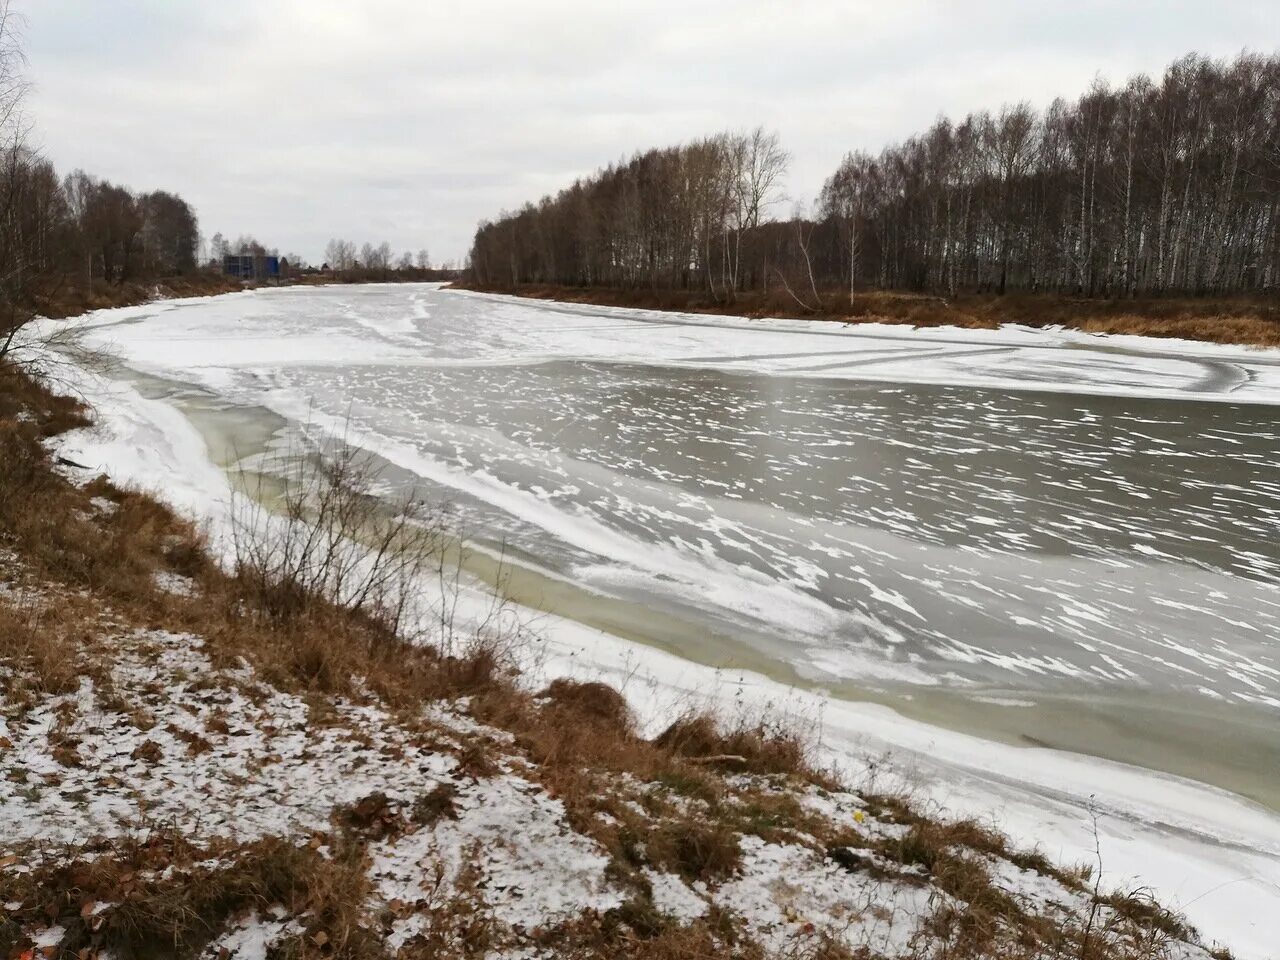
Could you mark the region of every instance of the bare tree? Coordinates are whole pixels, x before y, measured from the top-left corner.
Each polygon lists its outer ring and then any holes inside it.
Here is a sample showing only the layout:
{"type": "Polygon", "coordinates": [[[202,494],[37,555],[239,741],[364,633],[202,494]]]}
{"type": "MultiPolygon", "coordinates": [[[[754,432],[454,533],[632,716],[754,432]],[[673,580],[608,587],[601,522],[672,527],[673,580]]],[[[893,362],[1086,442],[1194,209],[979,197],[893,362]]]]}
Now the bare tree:
{"type": "Polygon", "coordinates": [[[27,125],[23,113],[23,104],[28,88],[25,72],[25,60],[18,33],[19,23],[7,0],[0,0],[0,361],[12,360],[16,352],[27,346],[26,329],[35,316],[33,307],[49,266],[44,248],[48,211],[38,209],[45,205],[40,182],[44,173],[52,174],[52,169],[41,162],[27,146],[27,125]]]}
{"type": "Polygon", "coordinates": [[[331,239],[326,246],[325,257],[326,261],[333,270],[339,272],[348,272],[355,266],[356,252],[354,242],[338,239],[331,239]]]}
{"type": "Polygon", "coordinates": [[[215,233],[210,242],[210,256],[213,261],[220,266],[230,251],[230,246],[221,232],[215,233]]]}
{"type": "Polygon", "coordinates": [[[849,278],[848,288],[850,304],[853,303],[858,275],[859,257],[861,247],[859,229],[866,214],[866,195],[868,191],[874,161],[866,154],[858,152],[847,155],[835,174],[825,183],[820,199],[820,206],[825,217],[840,223],[845,232],[849,278]]]}

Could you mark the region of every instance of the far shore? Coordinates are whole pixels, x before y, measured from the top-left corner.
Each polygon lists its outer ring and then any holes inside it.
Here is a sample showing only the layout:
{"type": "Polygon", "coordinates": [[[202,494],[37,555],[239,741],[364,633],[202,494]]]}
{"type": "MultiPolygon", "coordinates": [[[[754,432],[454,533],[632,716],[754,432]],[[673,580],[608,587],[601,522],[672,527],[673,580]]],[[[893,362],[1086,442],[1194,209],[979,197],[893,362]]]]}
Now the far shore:
{"type": "Polygon", "coordinates": [[[803,309],[782,290],[743,292],[727,303],[704,290],[570,286],[528,283],[515,285],[481,285],[462,280],[451,284],[451,288],[545,300],[741,317],[802,319],[832,323],[885,323],[924,327],[953,326],[967,328],[994,329],[1005,323],[1036,327],[1061,327],[1093,333],[1122,334],[1263,347],[1280,347],[1280,297],[1204,297],[1113,299],[1044,294],[962,294],[952,297],[885,291],[825,293],[819,310],[803,309]]]}

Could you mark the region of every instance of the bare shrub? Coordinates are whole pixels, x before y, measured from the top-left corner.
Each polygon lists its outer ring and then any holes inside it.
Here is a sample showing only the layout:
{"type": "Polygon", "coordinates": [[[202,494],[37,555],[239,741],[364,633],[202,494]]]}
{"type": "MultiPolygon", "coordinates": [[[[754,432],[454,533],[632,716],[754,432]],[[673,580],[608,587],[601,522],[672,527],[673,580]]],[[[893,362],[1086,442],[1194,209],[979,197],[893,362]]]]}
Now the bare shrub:
{"type": "Polygon", "coordinates": [[[232,526],[235,576],[251,606],[279,624],[297,620],[319,601],[375,624],[392,636],[405,638],[414,623],[414,600],[427,576],[438,571],[448,541],[443,510],[427,506],[412,490],[390,504],[377,495],[379,472],[371,456],[340,439],[304,455],[287,455],[279,494],[271,497],[259,480],[256,500],[239,500],[232,526]]]}
{"type": "Polygon", "coordinates": [[[560,678],[553,681],[542,694],[557,718],[569,723],[587,723],[600,725],[625,738],[634,733],[634,722],[630,708],[624,696],[611,686],[598,682],[581,682],[560,678]]]}
{"type": "Polygon", "coordinates": [[[650,832],[645,841],[648,857],[653,863],[677,873],[690,882],[726,879],[738,871],[742,860],[739,834],[727,824],[720,822],[710,822],[692,818],[665,822],[650,832]]]}
{"type": "Polygon", "coordinates": [[[206,578],[206,604],[197,620],[203,633],[214,634],[223,650],[250,657],[272,682],[328,693],[373,692],[395,706],[417,711],[425,700],[466,696],[497,689],[507,690],[527,632],[512,606],[495,591],[486,606],[465,622],[459,607],[465,553],[446,506],[430,506],[413,491],[389,499],[379,465],[372,455],[339,438],[294,447],[252,474],[242,466],[240,483],[253,496],[237,499],[231,515],[231,575],[206,578]]]}
{"type": "Polygon", "coordinates": [[[770,774],[795,774],[810,777],[818,776],[810,761],[809,745],[800,733],[780,723],[771,723],[762,720],[754,723],[742,722],[726,726],[722,720],[709,713],[694,713],[679,718],[653,740],[656,746],[693,760],[727,769],[770,774]]]}

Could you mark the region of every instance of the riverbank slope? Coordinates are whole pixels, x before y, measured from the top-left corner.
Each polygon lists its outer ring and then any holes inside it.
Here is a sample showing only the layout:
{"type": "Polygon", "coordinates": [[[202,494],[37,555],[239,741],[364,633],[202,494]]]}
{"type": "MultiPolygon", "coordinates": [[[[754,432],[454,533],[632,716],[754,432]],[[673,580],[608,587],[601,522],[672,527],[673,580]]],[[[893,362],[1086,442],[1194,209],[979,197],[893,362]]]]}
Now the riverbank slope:
{"type": "Polygon", "coordinates": [[[14,956],[292,956],[942,957],[1206,958],[1211,954],[1191,928],[1141,890],[1116,891],[1103,883],[1102,864],[1055,865],[1039,852],[1016,850],[987,823],[937,819],[897,795],[840,783],[795,730],[762,718],[750,723],[688,712],[647,736],[621,695],[603,684],[561,680],[533,686],[516,670],[515,635],[474,633],[449,647],[404,644],[384,619],[242,561],[229,572],[208,551],[202,532],[154,499],[58,458],[58,436],[91,425],[78,403],[51,395],[13,369],[0,372],[0,665],[5,680],[0,698],[0,950],[14,956]]]}
{"type": "MultiPolygon", "coordinates": [[[[1162,902],[1183,907],[1201,929],[1228,942],[1240,956],[1269,958],[1275,936],[1268,924],[1280,878],[1280,836],[1274,816],[1213,788],[1056,750],[1004,746],[909,720],[889,709],[789,688],[748,670],[716,670],[590,629],[559,616],[537,616],[537,638],[523,681],[539,691],[558,678],[611,682],[625,692],[642,734],[651,739],[691,707],[733,718],[792,717],[811,734],[818,765],[875,794],[910,796],[936,815],[994,821],[1023,844],[1039,844],[1054,863],[1103,861],[1102,882],[1106,887],[1149,888],[1162,902]]],[[[209,457],[227,448],[224,435],[203,433],[214,406],[244,456],[244,433],[280,431],[280,417],[308,416],[304,395],[300,410],[255,392],[242,397],[220,371],[233,368],[256,384],[285,350],[292,363],[308,364],[339,356],[359,369],[380,357],[432,369],[413,375],[397,370],[397,382],[438,382],[448,368],[411,330],[448,348],[458,327],[482,345],[494,342],[502,356],[528,360],[529,350],[509,338],[532,336],[532,363],[546,360],[538,345],[577,312],[576,339],[557,348],[576,351],[587,344],[586,328],[605,333],[589,342],[601,356],[664,356],[666,339],[679,340],[678,357],[707,355],[702,339],[727,325],[754,333],[736,352],[755,353],[756,339],[770,330],[784,356],[797,350],[790,342],[815,325],[785,321],[766,324],[708,318],[678,323],[619,323],[617,317],[637,312],[521,304],[503,298],[374,287],[305,292],[281,289],[106,312],[93,317],[94,340],[116,349],[132,368],[154,370],[164,381],[122,370],[71,385],[95,406],[97,425],[59,436],[58,452],[123,484],[153,491],[183,514],[220,529],[231,494],[227,473],[209,457]],[[304,324],[290,325],[286,306],[301,308],[304,324]],[[336,330],[328,319],[334,302],[345,319],[336,330]]],[[[817,346],[860,336],[866,328],[828,329],[817,346]]],[[[929,347],[936,332],[902,330],[895,337],[929,347]]],[[[1092,339],[1030,331],[1018,336],[1035,342],[1092,339]]],[[[343,434],[370,451],[384,448],[363,431],[343,434]]],[[[1014,336],[1013,332],[972,331],[964,336],[1014,336]]]]}
{"type": "Polygon", "coordinates": [[[1280,301],[1272,297],[1111,299],[1024,294],[992,295],[966,294],[950,297],[880,291],[824,294],[810,309],[780,290],[742,292],[729,303],[702,291],[525,284],[489,287],[463,281],[452,285],[461,289],[546,300],[740,317],[805,319],[840,324],[881,323],[925,327],[950,326],[990,330],[1005,324],[1040,327],[1058,326],[1093,333],[1124,334],[1259,346],[1280,346],[1280,301]]]}

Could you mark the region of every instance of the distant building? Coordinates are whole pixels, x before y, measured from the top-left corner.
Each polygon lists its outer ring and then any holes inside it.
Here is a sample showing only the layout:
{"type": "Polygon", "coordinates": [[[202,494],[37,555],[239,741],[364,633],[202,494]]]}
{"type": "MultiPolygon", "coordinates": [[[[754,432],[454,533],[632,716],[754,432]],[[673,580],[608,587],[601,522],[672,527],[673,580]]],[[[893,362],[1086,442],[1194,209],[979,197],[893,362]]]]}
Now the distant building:
{"type": "Polygon", "coordinates": [[[224,257],[223,266],[225,275],[244,280],[262,280],[279,279],[282,274],[282,262],[278,256],[250,254],[229,254],[224,257]]]}

